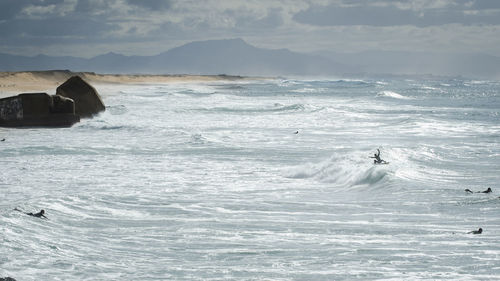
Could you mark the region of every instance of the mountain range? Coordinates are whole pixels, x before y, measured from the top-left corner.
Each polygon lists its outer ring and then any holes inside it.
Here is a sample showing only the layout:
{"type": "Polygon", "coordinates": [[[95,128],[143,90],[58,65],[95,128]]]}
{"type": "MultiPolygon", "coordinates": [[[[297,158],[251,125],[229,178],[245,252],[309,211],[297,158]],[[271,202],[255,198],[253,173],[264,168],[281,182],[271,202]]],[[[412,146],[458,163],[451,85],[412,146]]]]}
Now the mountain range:
{"type": "Polygon", "coordinates": [[[357,53],[339,53],[326,51],[307,54],[295,52],[285,49],[266,49],[253,46],[240,39],[227,39],[223,40],[195,41],[153,56],[126,56],[121,54],[109,53],[90,58],[83,58],[67,56],[54,56],[38,55],[33,57],[4,54],[0,54],[0,71],[28,71],[62,69],[69,69],[73,71],[82,71],[104,73],[129,74],[220,74],[266,76],[288,75],[297,76],[330,76],[383,74],[400,75],[435,75],[462,76],[474,78],[500,79],[500,58],[483,54],[455,54],[441,53],[373,51],[357,53]]]}
{"type": "Polygon", "coordinates": [[[311,75],[336,74],[349,67],[329,60],[317,55],[302,54],[283,49],[272,50],[254,47],[241,39],[228,39],[226,40],[216,40],[192,42],[153,56],[129,56],[113,53],[104,54],[89,59],[73,57],[59,57],[40,55],[33,57],[17,56],[4,54],[0,54],[0,71],[14,71],[60,69],[69,69],[73,71],[88,71],[102,73],[133,74],[213,74],[254,75],[262,76],[271,75],[311,75]]]}

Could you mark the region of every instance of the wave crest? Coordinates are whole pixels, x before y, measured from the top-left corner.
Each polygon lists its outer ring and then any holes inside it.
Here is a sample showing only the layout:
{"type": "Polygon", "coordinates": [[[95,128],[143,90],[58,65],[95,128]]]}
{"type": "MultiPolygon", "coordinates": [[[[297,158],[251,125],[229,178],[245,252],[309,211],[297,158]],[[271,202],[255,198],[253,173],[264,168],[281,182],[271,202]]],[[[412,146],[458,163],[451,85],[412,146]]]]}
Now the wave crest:
{"type": "Polygon", "coordinates": [[[225,113],[246,114],[269,113],[276,113],[299,112],[304,112],[308,111],[312,112],[317,111],[323,109],[312,106],[301,104],[284,105],[277,103],[272,107],[254,108],[235,108],[225,107],[203,108],[197,110],[200,111],[218,113],[225,113]]]}
{"type": "Polygon", "coordinates": [[[391,91],[380,91],[382,92],[378,92],[376,96],[379,97],[384,97],[398,99],[402,99],[406,100],[413,99],[410,97],[404,96],[398,93],[391,91]]]}
{"type": "Polygon", "coordinates": [[[385,182],[388,179],[391,172],[387,167],[376,165],[368,164],[360,159],[356,161],[347,162],[341,159],[332,159],[320,163],[303,165],[290,169],[285,177],[296,179],[313,179],[323,183],[331,183],[341,187],[351,187],[364,185],[373,187],[378,186],[385,182]]]}

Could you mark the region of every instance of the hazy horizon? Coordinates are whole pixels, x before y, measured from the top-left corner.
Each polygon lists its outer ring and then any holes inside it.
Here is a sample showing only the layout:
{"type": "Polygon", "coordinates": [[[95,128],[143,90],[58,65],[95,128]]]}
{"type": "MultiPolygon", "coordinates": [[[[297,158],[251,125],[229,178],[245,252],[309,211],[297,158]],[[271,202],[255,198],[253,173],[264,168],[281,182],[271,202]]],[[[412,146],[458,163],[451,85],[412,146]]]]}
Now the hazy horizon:
{"type": "Polygon", "coordinates": [[[74,71],[123,74],[179,74],[211,75],[222,74],[252,76],[293,76],[354,77],[379,75],[416,76],[428,75],[447,76],[459,76],[477,79],[500,79],[500,58],[481,54],[448,54],[432,52],[414,52],[368,51],[356,53],[319,52],[309,54],[294,52],[287,49],[266,49],[251,45],[240,38],[235,39],[196,41],[150,56],[128,56],[113,52],[98,55],[89,59],[73,56],[50,56],[40,55],[29,57],[0,54],[0,71],[33,71],[63,69],[74,71]]]}

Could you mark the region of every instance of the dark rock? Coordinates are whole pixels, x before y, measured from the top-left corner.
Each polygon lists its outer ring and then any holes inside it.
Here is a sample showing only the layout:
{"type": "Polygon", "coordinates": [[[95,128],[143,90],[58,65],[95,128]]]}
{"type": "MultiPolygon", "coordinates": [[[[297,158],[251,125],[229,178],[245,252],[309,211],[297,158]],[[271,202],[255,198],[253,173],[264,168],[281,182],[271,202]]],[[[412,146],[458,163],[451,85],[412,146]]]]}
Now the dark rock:
{"type": "Polygon", "coordinates": [[[53,113],[75,113],[75,105],[73,100],[72,99],[61,96],[56,95],[52,95],[51,97],[52,99],[52,103],[50,108],[50,112],[53,113]]]}
{"type": "Polygon", "coordinates": [[[13,278],[9,277],[3,277],[5,278],[0,278],[0,281],[17,281],[13,278]]]}
{"type": "Polygon", "coordinates": [[[91,117],[96,114],[106,109],[97,91],[91,85],[84,81],[81,77],[77,76],[73,76],[64,83],[58,87],[56,91],[56,95],[66,97],[72,99],[75,103],[75,113],[81,117],[91,117]]]}
{"type": "Polygon", "coordinates": [[[68,127],[79,121],[79,116],[75,115],[74,104],[73,100],[67,98],[51,96],[45,93],[24,93],[16,96],[0,99],[0,126],[5,127],[68,127]]]}

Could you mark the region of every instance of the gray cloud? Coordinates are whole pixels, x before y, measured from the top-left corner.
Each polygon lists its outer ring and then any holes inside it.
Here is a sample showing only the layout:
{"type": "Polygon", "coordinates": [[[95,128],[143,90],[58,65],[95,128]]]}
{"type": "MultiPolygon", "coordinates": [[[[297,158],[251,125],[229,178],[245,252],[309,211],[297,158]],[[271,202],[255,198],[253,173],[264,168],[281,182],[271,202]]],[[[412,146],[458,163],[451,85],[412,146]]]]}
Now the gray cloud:
{"type": "Polygon", "coordinates": [[[120,28],[117,25],[95,20],[80,18],[67,17],[63,18],[50,18],[38,20],[32,19],[17,19],[0,23],[0,36],[4,38],[10,44],[55,44],[66,42],[72,42],[76,41],[83,42],[87,42],[110,39],[105,35],[120,28]]]}
{"type": "Polygon", "coordinates": [[[460,2],[462,2],[466,5],[471,4],[471,9],[476,10],[481,10],[496,9],[500,9],[500,1],[496,0],[476,0],[471,2],[471,1],[464,0],[460,2]]]}
{"type": "Polygon", "coordinates": [[[260,14],[251,13],[251,14],[240,11],[229,10],[224,12],[224,15],[234,21],[234,26],[235,30],[240,31],[247,31],[251,30],[255,31],[259,31],[277,28],[284,24],[284,21],[282,13],[282,9],[278,8],[271,8],[260,14]]]}
{"type": "Polygon", "coordinates": [[[0,20],[5,20],[14,18],[26,5],[30,1],[14,0],[2,0],[4,1],[0,1],[0,20]]]}
{"type": "Polygon", "coordinates": [[[143,8],[153,11],[160,11],[167,10],[171,8],[172,4],[170,0],[126,0],[126,2],[132,5],[143,8]]]}
{"type": "Polygon", "coordinates": [[[500,35],[500,0],[442,0],[438,1],[420,0],[323,0],[324,5],[314,4],[320,2],[309,0],[261,0],[245,1],[223,0],[6,0],[0,0],[0,52],[19,53],[28,49],[31,55],[36,55],[37,50],[49,54],[58,54],[62,51],[82,56],[89,56],[109,51],[122,52],[129,54],[158,53],[187,42],[202,40],[240,37],[260,47],[273,48],[289,48],[296,51],[313,51],[337,48],[343,50],[378,49],[382,48],[403,49],[420,48],[450,50],[486,50],[493,54],[500,54],[498,47],[500,35]]]}
{"type": "Polygon", "coordinates": [[[394,3],[403,3],[399,1],[390,1],[378,2],[379,5],[360,5],[358,1],[350,1],[348,6],[336,4],[332,4],[328,6],[312,6],[307,9],[296,14],[294,18],[297,22],[307,24],[321,26],[365,25],[376,26],[412,25],[422,27],[455,23],[467,25],[476,24],[500,24],[500,10],[496,10],[485,12],[484,9],[499,6],[500,4],[494,4],[488,1],[484,2],[472,2],[471,8],[464,4],[460,6],[453,5],[449,5],[443,8],[421,9],[416,10],[407,8],[401,8],[394,3]],[[479,8],[484,11],[478,11],[479,8]]]}
{"type": "Polygon", "coordinates": [[[92,14],[98,12],[106,11],[110,9],[110,6],[113,1],[99,0],[78,0],[78,1],[74,9],[75,14],[76,13],[83,14],[92,14]]]}
{"type": "Polygon", "coordinates": [[[257,27],[264,28],[276,28],[282,25],[283,25],[284,22],[282,14],[282,10],[278,8],[273,8],[269,9],[267,14],[265,17],[261,18],[254,22],[254,23],[257,27]]]}
{"type": "Polygon", "coordinates": [[[114,1],[99,0],[79,0],[71,5],[71,1],[59,0],[23,0],[19,1],[15,0],[16,4],[11,6],[10,10],[14,13],[11,19],[0,22],[0,34],[4,39],[4,44],[13,45],[31,44],[36,45],[43,45],[60,44],[70,42],[92,42],[106,40],[110,40],[109,34],[120,30],[120,26],[115,22],[111,21],[104,15],[99,12],[110,10],[110,3],[114,3],[114,1]],[[51,6],[54,8],[40,14],[33,14],[28,11],[51,6]],[[56,8],[62,8],[64,2],[70,2],[65,4],[70,8],[63,13],[56,8]]]}
{"type": "Polygon", "coordinates": [[[22,10],[30,6],[39,6],[44,7],[52,5],[56,5],[61,3],[65,0],[0,0],[0,20],[9,20],[15,18],[20,14],[22,10]]]}

